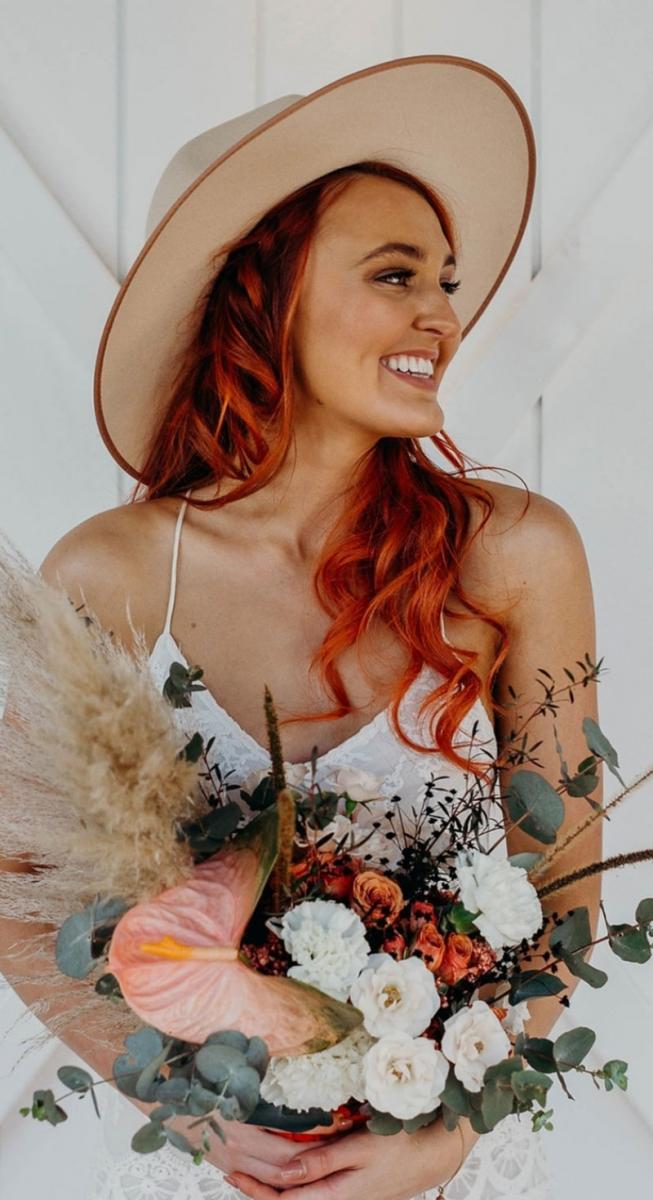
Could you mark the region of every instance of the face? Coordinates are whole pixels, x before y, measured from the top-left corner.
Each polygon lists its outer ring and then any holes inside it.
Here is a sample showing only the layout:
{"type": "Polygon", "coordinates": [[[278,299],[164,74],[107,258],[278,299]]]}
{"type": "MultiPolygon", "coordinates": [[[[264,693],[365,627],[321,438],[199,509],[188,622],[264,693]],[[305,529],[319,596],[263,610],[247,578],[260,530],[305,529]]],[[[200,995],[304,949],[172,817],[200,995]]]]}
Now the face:
{"type": "MultiPolygon", "coordinates": [[[[451,305],[456,266],[446,262],[452,252],[435,212],[419,194],[394,180],[367,176],[356,178],[323,215],[313,239],[292,331],[295,366],[296,423],[300,428],[323,434],[329,430],[347,431],[363,446],[372,444],[381,436],[422,437],[436,434],[445,422],[437,396],[440,381],[461,340],[461,324],[451,305]],[[433,377],[419,376],[416,382],[389,366],[388,359],[404,354],[432,360],[433,377]],[[367,258],[370,252],[388,242],[403,242],[420,249],[420,259],[398,250],[367,258]]],[[[424,361],[408,365],[425,368],[424,361]]]]}

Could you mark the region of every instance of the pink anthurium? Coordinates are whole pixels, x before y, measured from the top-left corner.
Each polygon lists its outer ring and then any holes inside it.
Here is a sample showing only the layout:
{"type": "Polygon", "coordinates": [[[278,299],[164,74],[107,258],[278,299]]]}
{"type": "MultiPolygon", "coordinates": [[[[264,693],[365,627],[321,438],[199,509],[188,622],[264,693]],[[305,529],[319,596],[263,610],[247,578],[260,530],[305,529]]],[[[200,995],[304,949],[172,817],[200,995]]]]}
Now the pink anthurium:
{"type": "Polygon", "coordinates": [[[355,1007],[340,1002],[313,987],[290,978],[260,974],[248,966],[239,945],[277,856],[278,822],[274,805],[258,816],[217,854],[194,868],[189,880],[129,909],[118,922],[111,938],[108,969],[118,980],[124,999],[141,1018],[167,1035],[200,1044],[213,1032],[231,1029],[264,1039],[271,1055],[295,1055],[322,1050],[337,1043],[361,1023],[362,1015],[355,1007]]]}

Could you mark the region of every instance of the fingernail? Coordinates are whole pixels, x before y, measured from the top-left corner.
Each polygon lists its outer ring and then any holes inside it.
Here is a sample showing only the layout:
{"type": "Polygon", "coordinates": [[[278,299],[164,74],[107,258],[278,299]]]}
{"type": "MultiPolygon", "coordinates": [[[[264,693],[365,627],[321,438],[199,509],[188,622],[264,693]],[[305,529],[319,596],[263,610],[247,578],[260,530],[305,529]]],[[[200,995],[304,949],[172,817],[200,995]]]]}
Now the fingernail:
{"type": "Polygon", "coordinates": [[[291,1182],[303,1179],[306,1174],[306,1167],[302,1160],[297,1160],[295,1163],[291,1162],[281,1169],[281,1176],[283,1181],[291,1182]]]}

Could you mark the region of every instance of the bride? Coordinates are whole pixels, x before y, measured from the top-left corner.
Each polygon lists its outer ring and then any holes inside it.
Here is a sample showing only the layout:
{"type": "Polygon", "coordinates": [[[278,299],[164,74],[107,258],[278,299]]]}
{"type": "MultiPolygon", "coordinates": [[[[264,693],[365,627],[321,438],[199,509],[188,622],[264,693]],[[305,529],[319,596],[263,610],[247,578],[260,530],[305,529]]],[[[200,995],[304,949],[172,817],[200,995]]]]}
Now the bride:
{"type": "MultiPolygon", "coordinates": [[[[138,481],[129,503],[93,516],[60,538],[40,567],[43,578],[87,604],[127,647],[133,646],[130,620],[147,636],[152,674],[162,684],[173,660],[201,664],[206,692],[196,694],[190,718],[239,781],[266,766],[263,690],[267,683],[275,699],[288,768],[301,774],[318,746],[317,778],[345,765],[374,773],[387,795],[418,796],[426,773],[478,770],[460,748],[459,734],[481,730],[493,752],[507,740],[519,716],[513,693],[529,708],[538,697],[534,674],[541,664],[555,676],[595,647],[591,584],[581,537],[566,511],[543,495],[468,477],[463,456],[445,432],[439,386],[464,337],[496,291],[522,237],[532,197],[534,156],[529,120],[510,86],[490,69],[466,60],[426,55],[369,68],[305,98],[285,97],[201,135],[181,150],[162,177],[149,215],[151,237],[125,281],[103,333],[96,375],[96,410],[102,435],[115,460],[138,481]],[[446,701],[437,728],[422,725],[420,706],[442,684],[446,701]],[[425,438],[455,470],[449,471],[423,452],[425,438]]],[[[306,1200],[403,1200],[447,1194],[447,1200],[549,1197],[550,1174],[540,1135],[514,1115],[480,1139],[465,1118],[453,1135],[440,1122],[387,1142],[363,1129],[302,1147],[255,1127],[230,1123],[226,1145],[216,1140],[201,1168],[169,1146],[155,1155],[129,1154],[129,1135],[142,1104],[111,1091],[110,1128],[123,1132],[121,1149],[105,1150],[92,1182],[94,1200],[145,1196],[306,1200]]],[[[587,688],[556,716],[558,737],[570,761],[583,759],[582,716],[596,716],[594,688],[587,688]]],[[[554,782],[560,771],[550,716],[543,713],[530,726],[537,768],[554,782]]],[[[535,1001],[525,1028],[533,1036],[547,1036],[561,1012],[554,997],[535,1001]]],[[[112,1057],[87,1043],[81,1030],[67,1041],[103,1078],[111,1074],[112,1057]]],[[[597,821],[555,868],[563,871],[596,851],[597,821]]],[[[565,893],[566,906],[598,907],[598,884],[586,881],[565,893]]],[[[533,840],[513,828],[502,853],[538,849],[533,840]]],[[[569,800],[563,833],[579,816],[569,800]]],[[[571,995],[577,981],[560,968],[571,995]]]]}

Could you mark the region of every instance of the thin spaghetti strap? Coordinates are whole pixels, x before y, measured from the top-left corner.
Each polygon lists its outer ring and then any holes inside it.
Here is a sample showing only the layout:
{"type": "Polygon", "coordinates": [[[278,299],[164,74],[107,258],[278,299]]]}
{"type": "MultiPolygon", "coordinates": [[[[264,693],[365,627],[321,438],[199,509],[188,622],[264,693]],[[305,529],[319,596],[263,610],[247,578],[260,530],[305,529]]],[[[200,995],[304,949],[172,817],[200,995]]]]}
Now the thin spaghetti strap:
{"type": "Polygon", "coordinates": [[[178,555],[182,521],[184,516],[190,494],[192,489],[190,487],[185,494],[185,498],[180,507],[176,523],[174,538],[171,570],[169,596],[168,605],[164,629],[164,633],[170,634],[171,630],[171,621],[174,607],[176,592],[178,555]]]}

